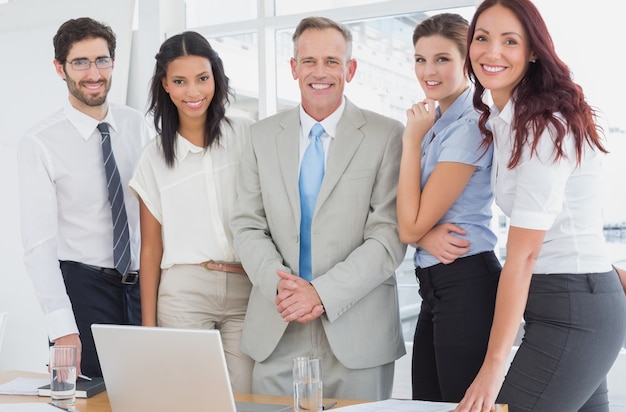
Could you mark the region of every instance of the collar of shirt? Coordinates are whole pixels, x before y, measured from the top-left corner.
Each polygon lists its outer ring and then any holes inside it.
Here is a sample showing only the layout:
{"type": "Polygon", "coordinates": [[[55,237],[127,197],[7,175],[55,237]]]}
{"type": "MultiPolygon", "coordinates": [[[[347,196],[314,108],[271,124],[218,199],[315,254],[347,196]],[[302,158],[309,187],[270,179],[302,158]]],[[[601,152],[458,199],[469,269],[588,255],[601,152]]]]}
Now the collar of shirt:
{"type": "MultiPolygon", "coordinates": [[[[177,161],[182,162],[186,157],[190,153],[199,153],[205,151],[204,147],[200,147],[195,145],[178,133],[177,133],[175,149],[175,157],[177,161]]],[[[220,139],[219,146],[226,149],[229,147],[224,129],[220,129],[222,130],[222,135],[220,139]]]]}
{"type": "Polygon", "coordinates": [[[461,118],[470,110],[474,110],[472,100],[472,88],[468,87],[462,94],[458,96],[449,108],[442,114],[439,105],[436,109],[436,113],[435,122],[422,141],[422,152],[425,153],[428,149],[434,139],[434,136],[439,135],[449,126],[454,122],[461,118]]]}
{"type": "Polygon", "coordinates": [[[177,133],[176,137],[175,152],[175,156],[178,162],[182,162],[186,157],[190,153],[200,153],[204,151],[204,148],[195,145],[178,133],[177,133]]]}
{"type": "Polygon", "coordinates": [[[498,148],[500,146],[502,139],[513,139],[513,134],[511,129],[514,112],[514,105],[511,98],[500,112],[495,105],[491,105],[491,110],[488,122],[488,125],[492,131],[493,137],[494,147],[498,148]]]}
{"type": "Polygon", "coordinates": [[[509,98],[509,100],[501,111],[498,110],[497,106],[493,105],[491,107],[491,111],[489,121],[499,118],[506,123],[511,124],[513,119],[514,111],[514,107],[513,100],[509,98]]]}
{"type": "Polygon", "coordinates": [[[436,134],[438,134],[452,123],[462,117],[469,110],[474,110],[472,101],[473,91],[471,87],[468,87],[462,94],[458,96],[449,108],[442,114],[439,107],[437,107],[437,119],[430,131],[436,134]]]}
{"type": "Polygon", "coordinates": [[[327,117],[321,121],[317,121],[307,114],[300,104],[300,126],[299,141],[299,158],[301,163],[305,151],[310,141],[309,134],[312,127],[315,123],[320,123],[324,127],[325,133],[321,138],[323,143],[325,160],[324,165],[326,167],[329,152],[332,141],[336,135],[337,126],[345,108],[345,97],[339,107],[327,117]]]}
{"type": "MultiPolygon", "coordinates": [[[[81,112],[73,107],[68,99],[64,107],[64,112],[71,124],[73,125],[84,140],[88,140],[97,130],[97,125],[105,121],[113,131],[117,132],[117,125],[111,110],[108,110],[106,117],[102,120],[98,120],[81,112]]],[[[100,135],[98,131],[98,136],[100,135]]]]}
{"type": "Polygon", "coordinates": [[[312,126],[316,123],[320,123],[324,128],[326,134],[332,138],[335,137],[338,124],[345,107],[345,97],[340,106],[330,115],[321,121],[317,121],[307,114],[300,104],[300,113],[301,135],[305,137],[307,141],[312,126]]]}

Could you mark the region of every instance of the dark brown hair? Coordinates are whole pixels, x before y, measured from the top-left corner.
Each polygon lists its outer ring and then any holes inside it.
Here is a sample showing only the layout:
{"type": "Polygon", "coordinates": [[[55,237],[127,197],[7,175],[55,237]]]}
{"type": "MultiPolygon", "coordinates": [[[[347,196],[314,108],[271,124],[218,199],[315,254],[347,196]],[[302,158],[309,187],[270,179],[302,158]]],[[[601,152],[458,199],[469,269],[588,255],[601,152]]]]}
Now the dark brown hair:
{"type": "Polygon", "coordinates": [[[116,38],[115,34],[109,26],[87,17],[81,17],[83,18],[71,19],[62,24],[57,31],[53,39],[55,58],[59,63],[65,63],[71,47],[76,43],[88,39],[101,38],[107,41],[110,57],[115,58],[116,38]]]}
{"type": "Polygon", "coordinates": [[[437,35],[453,41],[457,46],[462,56],[467,55],[467,44],[468,24],[467,20],[458,14],[448,13],[442,13],[430,17],[419,23],[414,30],[413,35],[413,45],[415,45],[420,38],[437,35]]]}

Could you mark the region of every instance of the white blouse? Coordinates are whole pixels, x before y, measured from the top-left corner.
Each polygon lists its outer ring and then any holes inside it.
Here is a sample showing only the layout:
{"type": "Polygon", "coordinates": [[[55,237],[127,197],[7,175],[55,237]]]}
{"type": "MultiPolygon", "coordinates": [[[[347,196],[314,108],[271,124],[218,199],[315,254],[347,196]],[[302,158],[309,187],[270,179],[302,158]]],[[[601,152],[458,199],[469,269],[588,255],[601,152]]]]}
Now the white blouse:
{"type": "Polygon", "coordinates": [[[555,162],[555,148],[549,131],[545,130],[541,136],[536,153],[531,153],[530,146],[526,145],[519,163],[512,169],[507,167],[512,152],[513,142],[512,122],[514,110],[513,102],[509,101],[502,111],[492,108],[490,124],[494,137],[493,183],[496,203],[510,219],[510,225],[515,227],[547,231],[533,273],[593,273],[610,271],[611,267],[606,251],[605,240],[603,233],[601,179],[603,153],[584,145],[581,164],[577,165],[574,137],[569,133],[562,144],[565,155],[555,162]]]}
{"type": "Polygon", "coordinates": [[[174,167],[167,167],[160,145],[160,138],[155,139],[145,149],[129,185],[161,225],[163,244],[163,253],[161,268],[165,269],[177,264],[195,264],[209,260],[239,261],[232,247],[233,238],[229,223],[236,197],[236,175],[243,150],[249,139],[249,128],[251,121],[247,119],[230,117],[232,127],[223,121],[221,126],[223,134],[219,145],[213,146],[206,150],[192,144],[182,136],[177,135],[174,167]]]}

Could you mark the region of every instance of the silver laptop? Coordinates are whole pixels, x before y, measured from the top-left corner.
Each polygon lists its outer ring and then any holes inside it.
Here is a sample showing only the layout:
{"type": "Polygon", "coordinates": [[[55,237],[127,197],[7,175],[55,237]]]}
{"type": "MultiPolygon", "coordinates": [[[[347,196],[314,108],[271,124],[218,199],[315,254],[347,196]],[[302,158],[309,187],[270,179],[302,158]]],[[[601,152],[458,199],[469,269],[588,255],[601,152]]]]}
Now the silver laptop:
{"type": "Polygon", "coordinates": [[[291,411],[291,406],[240,402],[235,403],[228,374],[219,331],[209,330],[94,324],[92,330],[112,412],[126,412],[149,411],[154,412],[191,411],[250,412],[274,412],[291,411]]]}

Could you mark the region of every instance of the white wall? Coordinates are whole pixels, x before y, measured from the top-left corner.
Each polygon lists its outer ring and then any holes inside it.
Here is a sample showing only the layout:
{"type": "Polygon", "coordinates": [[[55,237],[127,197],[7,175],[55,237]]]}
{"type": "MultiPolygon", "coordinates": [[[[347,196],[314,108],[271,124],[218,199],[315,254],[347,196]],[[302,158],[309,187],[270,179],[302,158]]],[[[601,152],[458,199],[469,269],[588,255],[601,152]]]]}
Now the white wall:
{"type": "Polygon", "coordinates": [[[44,371],[47,360],[47,337],[42,315],[29,278],[25,271],[22,260],[23,253],[20,234],[16,153],[18,140],[28,128],[61,106],[67,97],[67,89],[64,82],[56,75],[52,63],[54,56],[52,39],[59,26],[68,19],[87,16],[109,24],[117,35],[116,63],[110,97],[111,101],[125,103],[130,59],[134,0],[81,0],[19,0],[0,5],[0,49],[2,53],[0,66],[0,205],[0,312],[9,312],[0,359],[0,370],[16,369],[38,371],[44,371]]]}

